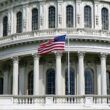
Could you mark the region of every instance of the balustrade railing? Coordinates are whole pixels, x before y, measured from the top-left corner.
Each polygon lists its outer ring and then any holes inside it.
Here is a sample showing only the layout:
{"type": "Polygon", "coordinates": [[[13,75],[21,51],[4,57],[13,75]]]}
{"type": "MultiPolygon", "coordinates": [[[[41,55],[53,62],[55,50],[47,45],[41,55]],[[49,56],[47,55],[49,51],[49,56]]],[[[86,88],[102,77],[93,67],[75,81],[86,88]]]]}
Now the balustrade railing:
{"type": "Polygon", "coordinates": [[[66,95],[68,96],[14,96],[13,99],[13,103],[16,104],[106,104],[110,105],[110,96],[99,96],[95,95],[83,96],[78,96],[68,95],[70,96],[66,95]]]}
{"type": "Polygon", "coordinates": [[[44,104],[45,102],[45,97],[43,96],[14,96],[13,99],[13,103],[16,104],[36,104],[34,103],[40,104],[44,104]]]}

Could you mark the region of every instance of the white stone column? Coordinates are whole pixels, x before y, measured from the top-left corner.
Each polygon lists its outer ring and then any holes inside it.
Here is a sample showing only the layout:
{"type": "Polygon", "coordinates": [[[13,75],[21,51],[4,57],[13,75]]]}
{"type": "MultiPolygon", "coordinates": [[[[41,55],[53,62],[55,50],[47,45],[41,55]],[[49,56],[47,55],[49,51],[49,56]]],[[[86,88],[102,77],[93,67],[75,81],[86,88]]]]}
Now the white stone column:
{"type": "Polygon", "coordinates": [[[80,52],[78,54],[78,63],[79,73],[78,77],[79,75],[78,88],[78,94],[81,95],[85,95],[85,83],[84,79],[85,81],[84,74],[84,53],[80,52]]]}
{"type": "Polygon", "coordinates": [[[106,55],[105,54],[101,54],[101,95],[107,95],[107,83],[106,78],[107,80],[106,75],[106,55]]]}
{"type": "Polygon", "coordinates": [[[25,65],[23,61],[22,63],[24,64],[21,64],[19,76],[19,95],[24,95],[25,93],[25,85],[24,87],[25,79],[25,65]]]}
{"type": "Polygon", "coordinates": [[[33,74],[34,79],[33,84],[34,82],[33,86],[34,84],[34,89],[33,94],[35,95],[39,95],[40,94],[39,91],[39,86],[40,88],[39,83],[40,85],[39,80],[40,80],[39,77],[39,55],[35,54],[34,57],[34,76],[33,74]]]}
{"type": "Polygon", "coordinates": [[[13,95],[18,95],[18,72],[19,64],[18,57],[14,57],[13,60],[13,95]]]}
{"type": "Polygon", "coordinates": [[[4,80],[3,85],[3,94],[6,94],[4,95],[8,94],[8,85],[9,87],[8,82],[8,70],[4,70],[4,76],[3,80],[4,78],[3,82],[4,80]]]}
{"type": "Polygon", "coordinates": [[[62,69],[61,62],[61,58],[62,54],[60,53],[56,53],[56,82],[55,80],[56,84],[56,95],[62,95],[62,76],[61,67],[62,69]]]}

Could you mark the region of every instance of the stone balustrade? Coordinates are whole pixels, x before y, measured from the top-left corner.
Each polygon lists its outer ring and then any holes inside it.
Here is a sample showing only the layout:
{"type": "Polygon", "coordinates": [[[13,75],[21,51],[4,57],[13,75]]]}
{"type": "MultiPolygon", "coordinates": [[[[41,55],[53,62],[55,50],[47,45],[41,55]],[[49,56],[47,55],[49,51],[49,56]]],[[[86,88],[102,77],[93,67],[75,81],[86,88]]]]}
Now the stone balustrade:
{"type": "Polygon", "coordinates": [[[21,33],[19,34],[15,34],[3,37],[0,37],[0,47],[1,47],[14,44],[19,43],[32,41],[37,40],[43,40],[50,39],[56,35],[59,35],[59,33],[62,34],[67,34],[67,37],[69,34],[71,40],[72,39],[84,39],[97,40],[110,41],[110,32],[106,31],[97,30],[89,29],[78,29],[71,28],[67,29],[55,29],[41,30],[29,32],[21,33]]]}
{"type": "Polygon", "coordinates": [[[68,108],[75,110],[79,109],[78,110],[82,108],[83,109],[87,109],[89,107],[92,109],[102,110],[104,109],[109,110],[110,108],[110,96],[105,96],[93,95],[75,96],[71,95],[63,96],[50,95],[46,96],[31,96],[27,95],[29,96],[0,96],[0,104],[1,108],[0,109],[2,110],[6,110],[10,108],[10,110],[17,110],[15,109],[19,110],[21,109],[23,110],[36,109],[34,108],[39,109],[58,109],[60,107],[65,110],[70,109],[68,108]]]}
{"type": "Polygon", "coordinates": [[[81,104],[81,103],[86,105],[87,104],[106,104],[110,105],[110,96],[99,96],[95,95],[79,96],[73,96],[69,95],[71,96],[12,96],[13,98],[13,104],[81,104]]]}

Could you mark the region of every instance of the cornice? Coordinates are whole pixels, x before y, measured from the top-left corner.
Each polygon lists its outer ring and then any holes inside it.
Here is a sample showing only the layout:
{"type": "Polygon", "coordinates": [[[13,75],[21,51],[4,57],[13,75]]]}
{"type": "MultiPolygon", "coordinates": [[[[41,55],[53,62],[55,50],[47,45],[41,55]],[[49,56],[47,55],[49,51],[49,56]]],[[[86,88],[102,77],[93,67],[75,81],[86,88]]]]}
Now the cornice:
{"type": "Polygon", "coordinates": [[[107,31],[96,30],[88,29],[90,30],[84,29],[75,29],[71,28],[73,29],[52,29],[44,30],[29,32],[27,32],[19,34],[15,34],[5,37],[1,37],[0,40],[0,48],[6,48],[12,46],[24,45],[30,43],[28,44],[37,43],[41,41],[45,41],[49,39],[53,39],[55,37],[53,36],[61,35],[66,33],[66,39],[68,39],[69,38],[71,42],[74,41],[82,41],[86,42],[84,41],[91,42],[98,42],[96,43],[101,42],[110,43],[110,33],[109,31],[105,32],[107,31]],[[62,34],[59,34],[60,33],[62,34]]]}

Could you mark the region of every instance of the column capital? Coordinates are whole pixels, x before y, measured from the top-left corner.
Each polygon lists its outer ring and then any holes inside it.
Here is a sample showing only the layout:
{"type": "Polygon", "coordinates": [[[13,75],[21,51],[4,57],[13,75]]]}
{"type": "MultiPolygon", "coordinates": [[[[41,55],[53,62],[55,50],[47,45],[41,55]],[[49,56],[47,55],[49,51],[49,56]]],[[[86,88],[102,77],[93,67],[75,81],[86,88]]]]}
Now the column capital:
{"type": "Polygon", "coordinates": [[[19,57],[17,56],[15,56],[13,57],[12,58],[13,61],[18,61],[19,59],[19,57]]]}
{"type": "Polygon", "coordinates": [[[39,58],[41,56],[37,53],[34,53],[32,54],[33,58],[39,58]]]}
{"type": "Polygon", "coordinates": [[[107,57],[107,53],[100,53],[101,58],[106,58],[107,57]]]}
{"type": "Polygon", "coordinates": [[[62,52],[55,52],[55,55],[58,56],[62,56],[62,52]]]}
{"type": "Polygon", "coordinates": [[[80,56],[84,56],[85,54],[85,52],[82,52],[78,51],[78,55],[80,56]]]}

